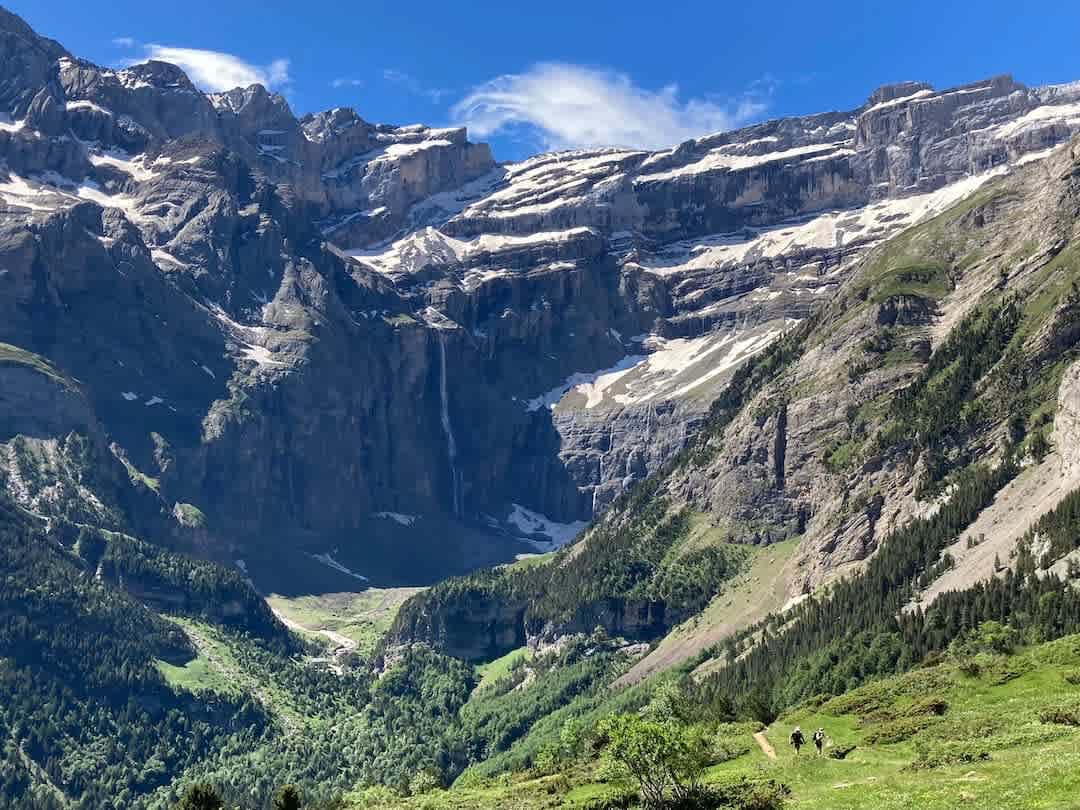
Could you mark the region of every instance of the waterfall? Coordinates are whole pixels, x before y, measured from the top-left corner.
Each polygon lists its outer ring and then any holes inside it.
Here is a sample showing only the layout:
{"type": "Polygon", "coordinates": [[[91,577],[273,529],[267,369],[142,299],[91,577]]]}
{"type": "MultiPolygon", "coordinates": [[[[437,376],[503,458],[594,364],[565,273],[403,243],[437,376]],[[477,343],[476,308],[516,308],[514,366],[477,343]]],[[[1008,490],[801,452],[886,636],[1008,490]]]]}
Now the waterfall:
{"type": "Polygon", "coordinates": [[[445,338],[443,332],[439,330],[440,362],[441,423],[446,436],[450,477],[451,483],[452,509],[454,516],[460,516],[462,510],[460,486],[460,475],[456,467],[457,447],[449,415],[448,404],[448,389],[446,355],[445,338]]]}

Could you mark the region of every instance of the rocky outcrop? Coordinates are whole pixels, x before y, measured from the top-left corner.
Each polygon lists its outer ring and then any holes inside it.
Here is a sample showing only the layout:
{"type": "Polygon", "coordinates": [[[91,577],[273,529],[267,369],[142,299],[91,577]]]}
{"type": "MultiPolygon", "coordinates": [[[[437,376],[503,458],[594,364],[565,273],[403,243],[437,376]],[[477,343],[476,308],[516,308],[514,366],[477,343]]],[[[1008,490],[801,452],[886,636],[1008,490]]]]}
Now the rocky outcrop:
{"type": "MultiPolygon", "coordinates": [[[[477,587],[459,595],[452,603],[425,614],[410,613],[408,623],[400,623],[397,632],[400,640],[423,639],[457,658],[472,661],[491,660],[509,651],[526,645],[525,621],[526,604],[492,595],[477,587]]],[[[392,639],[386,648],[392,651],[396,645],[392,639]]]]}
{"type": "Polygon", "coordinates": [[[96,427],[96,421],[88,404],[72,382],[57,376],[55,370],[39,359],[0,343],[0,443],[19,435],[37,438],[64,435],[73,431],[86,433],[96,427]]]}

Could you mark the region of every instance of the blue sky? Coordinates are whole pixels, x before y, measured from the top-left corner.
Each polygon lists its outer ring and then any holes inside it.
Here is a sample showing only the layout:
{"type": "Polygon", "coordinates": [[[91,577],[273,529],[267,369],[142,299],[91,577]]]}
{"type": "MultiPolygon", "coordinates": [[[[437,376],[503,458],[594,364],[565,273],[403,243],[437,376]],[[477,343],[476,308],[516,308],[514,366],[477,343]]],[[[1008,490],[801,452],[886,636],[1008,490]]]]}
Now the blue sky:
{"type": "Polygon", "coordinates": [[[353,2],[257,0],[184,0],[178,3],[132,0],[87,5],[83,0],[5,0],[8,7],[79,56],[110,66],[154,55],[179,63],[206,87],[258,79],[284,93],[298,114],[336,106],[352,106],[369,121],[394,123],[469,124],[475,140],[489,140],[498,159],[517,159],[543,149],[602,144],[660,147],[703,133],[777,116],[856,107],[878,84],[916,78],[944,87],[1007,72],[1029,85],[1080,80],[1080,4],[1071,0],[1038,4],[1038,11],[1023,13],[1024,4],[994,0],[979,2],[795,2],[618,2],[596,1],[353,2]]]}

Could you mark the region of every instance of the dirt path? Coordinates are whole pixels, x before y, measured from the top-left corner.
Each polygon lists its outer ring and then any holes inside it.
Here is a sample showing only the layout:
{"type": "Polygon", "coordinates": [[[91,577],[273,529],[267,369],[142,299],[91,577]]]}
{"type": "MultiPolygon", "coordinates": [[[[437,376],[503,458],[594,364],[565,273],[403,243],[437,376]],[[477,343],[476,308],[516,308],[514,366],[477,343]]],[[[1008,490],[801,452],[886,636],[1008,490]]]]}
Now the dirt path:
{"type": "Polygon", "coordinates": [[[296,631],[322,635],[336,644],[338,648],[343,648],[347,651],[352,651],[356,649],[358,645],[356,641],[344,635],[331,630],[310,628],[272,608],[274,615],[288,628],[296,631]]]}
{"type": "Polygon", "coordinates": [[[769,760],[776,760],[777,756],[775,750],[763,732],[755,732],[752,737],[769,760]]]}

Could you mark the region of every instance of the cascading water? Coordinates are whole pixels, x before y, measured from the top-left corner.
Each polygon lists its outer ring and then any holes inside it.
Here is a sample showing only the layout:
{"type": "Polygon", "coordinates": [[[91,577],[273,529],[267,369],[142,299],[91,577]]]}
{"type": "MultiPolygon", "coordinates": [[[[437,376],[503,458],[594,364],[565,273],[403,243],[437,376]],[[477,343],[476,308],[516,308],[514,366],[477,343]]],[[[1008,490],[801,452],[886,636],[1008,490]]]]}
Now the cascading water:
{"type": "Polygon", "coordinates": [[[441,406],[441,422],[447,441],[448,459],[451,484],[452,508],[454,516],[460,516],[462,510],[461,499],[460,475],[456,466],[457,448],[449,415],[448,402],[448,387],[445,338],[441,330],[439,334],[440,356],[440,384],[441,406]]]}

